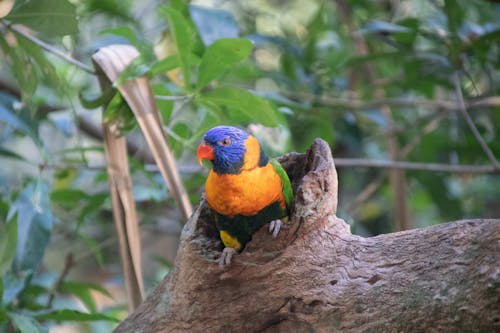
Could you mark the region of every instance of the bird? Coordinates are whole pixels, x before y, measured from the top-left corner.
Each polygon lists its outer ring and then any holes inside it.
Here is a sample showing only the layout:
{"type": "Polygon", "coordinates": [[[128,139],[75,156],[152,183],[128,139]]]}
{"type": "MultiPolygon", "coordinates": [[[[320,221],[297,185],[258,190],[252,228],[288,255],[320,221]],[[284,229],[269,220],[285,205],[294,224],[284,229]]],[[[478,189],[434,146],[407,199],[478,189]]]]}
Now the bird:
{"type": "Polygon", "coordinates": [[[277,160],[268,158],[256,137],[237,127],[229,126],[217,126],[206,132],[197,150],[197,161],[202,165],[204,160],[210,161],[212,167],[207,177],[205,185],[205,197],[210,211],[219,233],[224,248],[218,262],[221,267],[229,265],[234,254],[242,251],[247,243],[252,239],[252,235],[264,225],[269,223],[269,230],[275,239],[278,235],[282,224],[288,221],[293,200],[293,191],[290,180],[286,172],[277,160]]]}

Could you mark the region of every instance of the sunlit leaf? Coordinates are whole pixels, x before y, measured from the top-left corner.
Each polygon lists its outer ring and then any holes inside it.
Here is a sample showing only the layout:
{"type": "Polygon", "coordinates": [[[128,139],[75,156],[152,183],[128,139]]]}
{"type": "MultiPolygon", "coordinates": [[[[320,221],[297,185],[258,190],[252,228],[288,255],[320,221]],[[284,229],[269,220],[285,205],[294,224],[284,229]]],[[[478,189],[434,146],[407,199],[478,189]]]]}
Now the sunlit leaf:
{"type": "Polygon", "coordinates": [[[199,67],[198,79],[196,87],[198,90],[204,87],[213,80],[218,78],[224,74],[229,69],[239,62],[246,58],[250,55],[252,48],[252,43],[247,39],[234,39],[224,38],[216,41],[206,49],[199,67]]]}

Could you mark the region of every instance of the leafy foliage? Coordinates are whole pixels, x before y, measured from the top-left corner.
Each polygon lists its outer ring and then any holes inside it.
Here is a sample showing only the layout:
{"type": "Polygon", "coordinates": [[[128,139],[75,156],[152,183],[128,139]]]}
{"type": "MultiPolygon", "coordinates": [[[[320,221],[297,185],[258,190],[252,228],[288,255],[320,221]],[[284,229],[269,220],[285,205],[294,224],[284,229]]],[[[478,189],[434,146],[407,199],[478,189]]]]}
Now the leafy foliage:
{"type": "MultiPolygon", "coordinates": [[[[114,325],[114,308],[108,317],[96,304],[94,294],[111,296],[99,283],[69,279],[59,257],[57,268],[47,258],[51,252],[84,252],[83,258],[92,258],[102,269],[115,262],[114,253],[105,249],[113,235],[102,147],[81,134],[90,132],[82,115],[93,117],[102,106],[104,121],[119,121],[123,134],[136,138],[136,120],[115,87],[142,75],[150,78],[171,147],[176,153],[191,200],[197,202],[204,177],[195,166],[193,152],[204,131],[220,123],[249,126],[276,155],[291,150],[304,151],[317,136],[331,143],[336,158],[390,159],[386,137],[393,137],[398,147],[399,159],[414,162],[482,165],[491,163],[458,110],[455,81],[458,74],[471,118],[495,155],[500,156],[499,104],[474,108],[473,104],[499,95],[500,41],[499,6],[496,2],[466,0],[433,2],[408,1],[317,1],[259,2],[233,1],[215,9],[177,0],[172,0],[159,9],[147,2],[120,1],[16,0],[11,11],[0,19],[0,154],[0,331],[46,332],[54,322],[109,322],[114,325]],[[47,45],[90,64],[89,55],[100,47],[113,43],[126,43],[135,46],[141,54],[121,74],[110,91],[98,92],[95,77],[47,50],[47,45]],[[71,302],[59,305],[69,295],[81,302],[79,309],[71,302]],[[63,239],[72,245],[72,251],[60,250],[63,239]],[[384,103],[391,109],[391,120],[383,113],[384,103]],[[44,48],[32,39],[45,40],[44,48]]],[[[419,171],[407,171],[408,199],[415,227],[466,217],[498,217],[499,178],[488,174],[479,176],[419,171]]],[[[370,235],[394,230],[392,205],[403,198],[394,197],[384,169],[340,168],[340,216],[352,221],[356,232],[370,235]],[[358,194],[369,188],[376,189],[362,201],[356,201],[358,194]]],[[[146,226],[154,226],[165,213],[165,203],[174,211],[168,190],[155,172],[133,157],[131,164],[135,195],[146,226]]],[[[174,212],[167,219],[178,219],[174,212]]]]}

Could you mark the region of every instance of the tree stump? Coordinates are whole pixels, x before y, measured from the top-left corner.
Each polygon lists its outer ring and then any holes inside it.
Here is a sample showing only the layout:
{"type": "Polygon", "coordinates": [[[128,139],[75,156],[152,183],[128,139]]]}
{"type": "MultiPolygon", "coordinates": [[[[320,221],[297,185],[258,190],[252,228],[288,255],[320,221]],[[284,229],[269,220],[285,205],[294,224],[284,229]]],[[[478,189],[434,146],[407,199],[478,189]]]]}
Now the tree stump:
{"type": "Polygon", "coordinates": [[[290,153],[280,160],[292,180],[295,196],[295,206],[289,226],[282,229],[277,239],[273,239],[265,226],[258,231],[242,253],[233,257],[233,263],[221,270],[216,261],[222,249],[216,230],[207,213],[207,204],[203,201],[183,229],[174,269],[164,280],[130,316],[116,328],[115,332],[433,332],[492,332],[500,330],[500,220],[466,220],[368,238],[352,235],[349,226],[335,215],[337,206],[337,176],[329,147],[326,142],[317,139],[306,154],[290,153]]]}

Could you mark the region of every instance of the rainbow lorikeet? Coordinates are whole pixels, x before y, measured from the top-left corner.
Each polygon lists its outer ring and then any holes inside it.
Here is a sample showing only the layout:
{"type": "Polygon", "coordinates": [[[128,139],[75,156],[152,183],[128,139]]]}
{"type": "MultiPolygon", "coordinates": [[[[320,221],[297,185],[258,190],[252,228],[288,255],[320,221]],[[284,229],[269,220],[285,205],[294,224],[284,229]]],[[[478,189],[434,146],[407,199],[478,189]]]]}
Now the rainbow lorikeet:
{"type": "Polygon", "coordinates": [[[202,143],[198,146],[197,156],[200,164],[204,158],[212,162],[212,169],[207,177],[205,190],[207,202],[219,232],[221,240],[225,247],[219,260],[219,264],[223,266],[230,263],[232,255],[237,251],[241,251],[252,238],[252,235],[264,225],[270,223],[269,231],[276,237],[280,229],[282,220],[287,222],[293,198],[293,190],[287,174],[278,161],[268,158],[256,138],[240,128],[228,126],[219,126],[211,129],[205,134],[202,143]]]}

